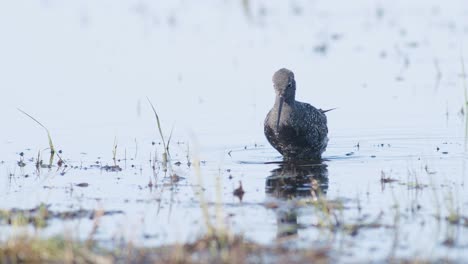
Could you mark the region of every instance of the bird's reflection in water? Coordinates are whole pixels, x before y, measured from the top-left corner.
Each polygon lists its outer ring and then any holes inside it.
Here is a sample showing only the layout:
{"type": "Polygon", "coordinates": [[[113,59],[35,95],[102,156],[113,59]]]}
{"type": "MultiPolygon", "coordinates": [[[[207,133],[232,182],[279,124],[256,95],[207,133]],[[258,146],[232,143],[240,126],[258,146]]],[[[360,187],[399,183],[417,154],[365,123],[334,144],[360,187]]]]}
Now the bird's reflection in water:
{"type": "MultiPolygon", "coordinates": [[[[283,163],[277,168],[271,171],[271,175],[266,180],[266,191],[270,196],[283,200],[296,200],[304,198],[310,198],[315,201],[321,196],[326,195],[328,187],[328,172],[327,165],[322,163],[283,163]]],[[[280,238],[296,235],[299,227],[297,220],[298,212],[297,203],[293,202],[287,202],[276,208],[277,222],[278,228],[277,237],[280,238]]]]}

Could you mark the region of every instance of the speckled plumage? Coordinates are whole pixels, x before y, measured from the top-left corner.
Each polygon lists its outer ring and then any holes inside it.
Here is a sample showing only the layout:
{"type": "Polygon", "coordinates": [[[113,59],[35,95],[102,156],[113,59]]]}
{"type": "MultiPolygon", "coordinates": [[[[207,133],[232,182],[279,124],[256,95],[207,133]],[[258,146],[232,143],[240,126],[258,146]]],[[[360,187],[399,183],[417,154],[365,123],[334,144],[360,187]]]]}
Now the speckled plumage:
{"type": "Polygon", "coordinates": [[[267,139],[273,147],[281,153],[285,160],[317,160],[321,159],[321,154],[325,151],[328,141],[327,132],[328,134],[327,121],[325,111],[316,108],[306,103],[299,102],[295,100],[295,91],[296,87],[293,72],[284,68],[277,71],[273,76],[273,81],[276,94],[275,104],[266,117],[264,125],[264,132],[267,139]]]}

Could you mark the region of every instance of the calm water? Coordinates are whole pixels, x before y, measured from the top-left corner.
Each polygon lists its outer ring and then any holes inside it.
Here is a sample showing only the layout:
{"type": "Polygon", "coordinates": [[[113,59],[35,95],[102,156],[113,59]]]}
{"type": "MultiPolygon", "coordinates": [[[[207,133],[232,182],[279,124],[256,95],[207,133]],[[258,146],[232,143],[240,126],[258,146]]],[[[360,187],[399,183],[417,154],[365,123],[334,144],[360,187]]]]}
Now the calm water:
{"type": "MultiPolygon", "coordinates": [[[[68,3],[50,1],[0,2],[0,118],[3,124],[0,135],[0,208],[33,208],[43,201],[57,211],[87,209],[123,210],[125,214],[103,217],[96,238],[111,246],[122,238],[143,245],[156,245],[193,240],[205,230],[197,189],[200,184],[193,166],[187,167],[187,160],[200,159],[204,193],[211,215],[215,217],[216,203],[222,202],[222,222],[231,230],[257,242],[268,244],[284,240],[285,234],[293,235],[285,241],[297,247],[330,246],[342,261],[385,258],[390,255],[402,257],[448,257],[461,261],[468,259],[468,229],[462,225],[449,225],[445,219],[452,211],[468,217],[468,198],[465,187],[467,157],[463,108],[464,94],[461,56],[468,58],[465,46],[468,39],[468,7],[464,1],[450,1],[442,5],[437,1],[391,2],[360,1],[347,4],[336,1],[205,1],[194,3],[186,1],[111,1],[68,3]],[[324,109],[339,107],[328,114],[330,143],[321,166],[282,167],[280,155],[269,146],[263,135],[263,119],[275,100],[270,76],[281,66],[295,71],[297,86],[297,99],[324,109]],[[344,224],[380,223],[378,227],[362,228],[352,235],[344,231],[331,232],[314,226],[323,220],[322,212],[310,204],[310,175],[314,175],[319,191],[330,201],[344,206],[335,212],[344,224]],[[176,174],[184,178],[172,187],[161,168],[154,174],[149,161],[156,154],[161,159],[162,148],[155,119],[146,97],[150,98],[159,113],[166,138],[174,126],[170,148],[176,174]],[[37,173],[34,164],[39,151],[46,160],[47,134],[35,123],[16,109],[30,113],[48,127],[67,164],[78,167],[62,175],[54,168],[37,173]],[[122,172],[106,172],[93,165],[112,165],[113,142],[117,142],[117,155],[122,172]],[[300,176],[296,188],[281,185],[278,176],[300,176]],[[245,191],[242,202],[232,194],[240,180],[245,191]],[[19,152],[25,152],[25,168],[18,167],[19,152]],[[381,183],[381,175],[398,181],[381,183]],[[449,238],[453,239],[453,246],[443,244],[449,238]],[[271,187],[280,185],[280,191],[271,192],[271,187]],[[83,182],[89,183],[89,187],[74,186],[83,182]]],[[[92,220],[78,219],[71,221],[52,220],[39,234],[48,235],[67,232],[78,238],[86,238],[92,228],[92,220]]],[[[5,239],[23,229],[2,225],[0,238],[5,239]]]]}

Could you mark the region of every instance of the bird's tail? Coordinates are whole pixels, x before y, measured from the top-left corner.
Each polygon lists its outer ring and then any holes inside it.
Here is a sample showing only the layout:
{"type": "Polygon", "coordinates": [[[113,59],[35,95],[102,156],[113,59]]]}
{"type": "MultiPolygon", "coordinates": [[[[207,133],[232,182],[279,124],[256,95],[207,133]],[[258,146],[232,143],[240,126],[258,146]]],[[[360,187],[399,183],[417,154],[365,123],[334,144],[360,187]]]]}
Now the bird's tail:
{"type": "Polygon", "coordinates": [[[324,113],[337,109],[338,108],[331,108],[333,109],[324,110],[320,109],[321,112],[324,113]]]}

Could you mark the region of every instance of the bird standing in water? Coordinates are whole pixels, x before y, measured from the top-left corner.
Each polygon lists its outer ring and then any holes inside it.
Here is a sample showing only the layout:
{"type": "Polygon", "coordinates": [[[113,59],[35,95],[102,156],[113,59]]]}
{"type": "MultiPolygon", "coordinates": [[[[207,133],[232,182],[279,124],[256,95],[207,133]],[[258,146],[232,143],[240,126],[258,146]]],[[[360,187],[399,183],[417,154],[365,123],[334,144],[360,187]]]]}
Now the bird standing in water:
{"type": "Polygon", "coordinates": [[[281,153],[285,160],[321,160],[321,154],[325,151],[328,141],[327,132],[328,134],[327,121],[325,113],[330,110],[317,109],[309,104],[296,101],[295,98],[296,85],[293,72],[287,69],[283,68],[273,74],[273,82],[276,95],[275,103],[273,107],[267,115],[264,124],[264,132],[267,139],[273,147],[281,153]]]}

